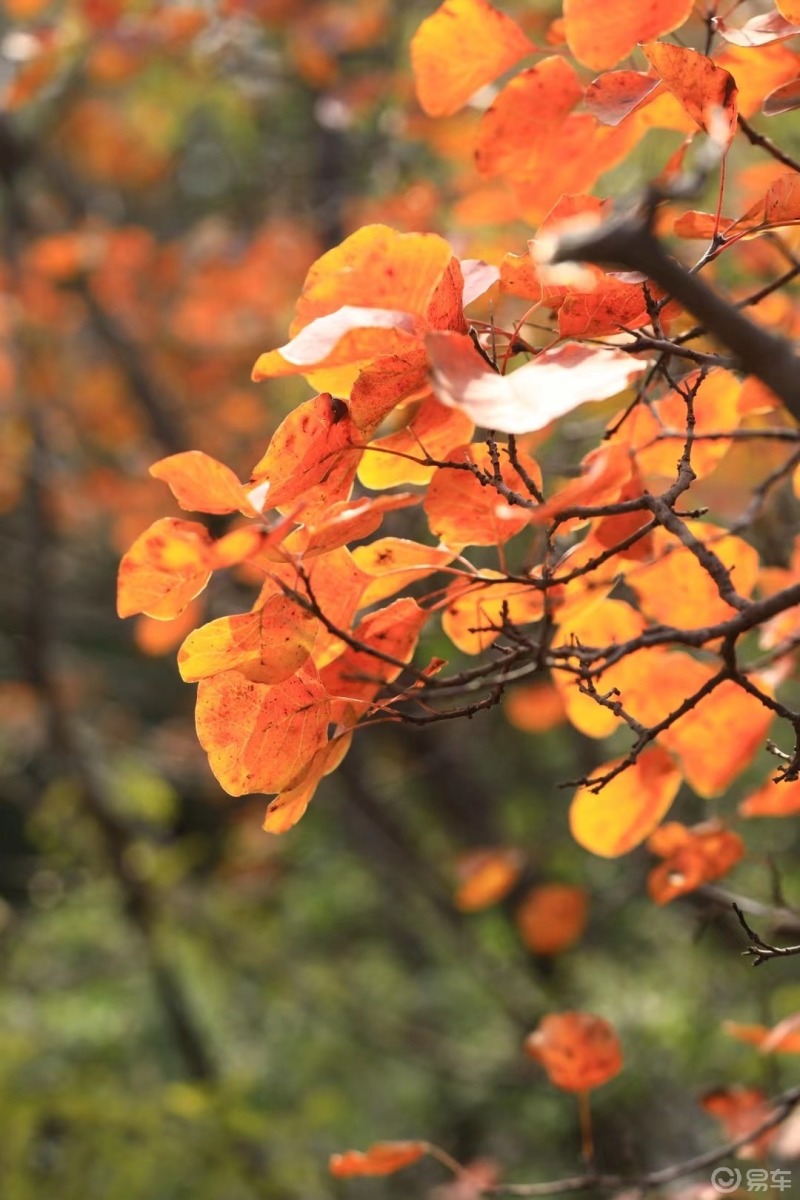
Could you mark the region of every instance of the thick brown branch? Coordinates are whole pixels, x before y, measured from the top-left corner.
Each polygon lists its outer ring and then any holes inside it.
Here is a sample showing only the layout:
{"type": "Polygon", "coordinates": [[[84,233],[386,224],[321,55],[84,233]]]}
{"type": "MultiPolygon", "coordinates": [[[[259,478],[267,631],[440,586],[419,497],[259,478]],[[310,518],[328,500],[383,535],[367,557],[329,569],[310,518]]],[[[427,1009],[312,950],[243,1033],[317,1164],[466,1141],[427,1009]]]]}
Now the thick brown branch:
{"type": "Polygon", "coordinates": [[[637,210],[619,214],[592,231],[566,234],[557,245],[551,260],[555,262],[576,260],[601,265],[622,267],[644,273],[703,323],[708,331],[732,352],[745,372],[754,375],[779,396],[794,417],[800,421],[800,362],[789,340],[749,320],[738,308],[707,285],[698,274],[690,272],[666,253],[652,232],[650,206],[641,203],[637,210]]]}

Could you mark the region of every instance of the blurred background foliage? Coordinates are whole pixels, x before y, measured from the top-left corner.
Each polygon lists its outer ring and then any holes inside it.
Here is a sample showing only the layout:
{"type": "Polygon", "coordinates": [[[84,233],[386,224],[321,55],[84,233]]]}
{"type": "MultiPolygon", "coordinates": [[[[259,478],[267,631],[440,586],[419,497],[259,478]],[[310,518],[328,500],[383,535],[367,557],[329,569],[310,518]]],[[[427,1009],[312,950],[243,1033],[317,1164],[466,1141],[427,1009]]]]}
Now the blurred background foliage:
{"type": "MultiPolygon", "coordinates": [[[[362,734],[342,770],[326,781],[306,822],[281,840],[260,832],[263,797],[233,800],[220,792],[194,739],[192,690],[179,682],[173,652],[193,623],[250,603],[246,577],[216,587],[179,622],[118,622],[113,605],[118,556],[171,502],[146,470],[154,459],[191,447],[220,457],[245,477],[283,416],[308,392],[294,381],[255,386],[248,381],[256,354],[282,341],[306,268],[324,250],[367,221],[445,233],[462,256],[521,251],[531,230],[502,218],[502,203],[476,186],[467,133],[476,113],[433,123],[415,108],[406,58],[409,35],[433,5],[372,0],[5,0],[0,7],[0,167],[3,221],[0,428],[0,1187],[4,1200],[308,1200],[339,1196],[459,1196],[434,1163],[392,1180],[337,1183],[326,1174],[328,1153],[386,1138],[423,1137],[508,1178],[549,1178],[580,1169],[575,1108],[520,1051],[523,1037],[546,1011],[577,1007],[605,1015],[621,1033],[628,1069],[594,1097],[599,1163],[620,1170],[659,1166],[714,1143],[719,1133],[694,1102],[703,1089],[740,1080],[773,1089],[792,1074],[723,1034],[723,1019],[777,1021],[800,1003],[797,959],[753,976],[738,960],[739,934],[710,893],[660,910],[645,897],[646,852],[613,862],[592,858],[570,840],[562,782],[608,755],[546,714],[539,732],[519,732],[498,712],[422,731],[381,727],[362,734]],[[525,948],[515,918],[527,889],[545,881],[584,888],[589,921],[577,944],[554,957],[525,948]],[[453,903],[457,856],[485,846],[514,846],[525,856],[521,877],[500,905],[471,914],[453,903]]],[[[765,821],[734,886],[769,893],[769,856],[777,854],[787,895],[797,888],[793,831],[765,821]]],[[[658,133],[612,176],[615,190],[653,173],[672,144],[658,133]]],[[[544,1],[516,6],[530,36],[543,41],[558,6],[544,1]]],[[[557,468],[576,462],[600,424],[549,451],[557,468]]],[[[701,819],[700,804],[685,798],[678,819],[701,819]]],[[[722,508],[737,470],[713,485],[722,508]]]]}

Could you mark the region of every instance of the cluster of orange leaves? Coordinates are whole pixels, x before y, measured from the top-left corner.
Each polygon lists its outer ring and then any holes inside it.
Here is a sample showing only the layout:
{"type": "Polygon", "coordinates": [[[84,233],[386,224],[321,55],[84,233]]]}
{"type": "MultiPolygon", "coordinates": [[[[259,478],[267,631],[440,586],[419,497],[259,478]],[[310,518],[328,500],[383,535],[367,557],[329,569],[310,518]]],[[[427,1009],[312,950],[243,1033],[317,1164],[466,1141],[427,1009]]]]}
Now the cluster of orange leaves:
{"type": "MultiPolygon", "coordinates": [[[[415,699],[446,665],[435,655],[404,673],[427,626],[440,614],[442,631],[460,653],[480,656],[505,629],[531,627],[548,615],[562,647],[624,643],[658,623],[685,629],[724,621],[735,614],[695,554],[663,527],[643,534],[644,513],[559,519],[575,506],[616,504],[670,483],[685,431],[685,400],[678,390],[658,392],[583,459],[579,476],[560,486],[544,480],[532,453],[562,415],[616,396],[619,409],[653,361],[596,340],[648,325],[650,301],[641,281],[594,268],[564,278],[541,267],[542,248],[566,220],[599,221],[605,204],[588,193],[601,172],[626,156],[650,128],[708,133],[725,149],[737,133],[737,116],[778,110],[774,93],[797,77],[797,58],[784,46],[799,15],[783,2],[770,22],[733,28],[717,22],[726,47],[713,58],[660,39],[691,19],[692,0],[623,5],[612,20],[591,0],[567,0],[544,57],[512,76],[479,119],[474,144],[478,173],[538,230],[525,255],[505,254],[497,265],[459,258],[441,236],[367,224],[316,261],[305,279],[286,344],[258,358],[254,380],[303,376],[319,391],[285,418],[245,485],[220,462],[198,452],[170,456],[153,467],[185,510],[236,518],[232,530],[216,540],[198,522],[168,518],[152,524],[123,558],[118,611],[177,621],[220,567],[233,567],[261,589],[252,611],[212,621],[187,636],[178,656],[183,679],[198,683],[197,729],[215,775],[229,793],[273,792],[264,828],[281,833],[301,818],[321,778],[339,765],[358,722],[397,718],[397,704],[415,699]],[[587,531],[554,570],[568,581],[543,591],[539,566],[509,579],[503,548],[519,533],[537,535],[556,518],[562,532],[587,531]],[[488,294],[502,308],[521,301],[553,319],[555,340],[512,371],[516,338],[467,317],[488,294]],[[419,505],[435,543],[375,535],[388,512],[419,505]],[[475,567],[464,553],[470,547],[497,547],[498,568],[475,567]],[[640,73],[612,69],[640,43],[648,66],[640,73]],[[492,446],[473,438],[476,425],[521,440],[492,446]],[[509,504],[511,496],[538,496],[540,503],[509,504]],[[625,598],[608,598],[623,573],[625,598]],[[427,578],[434,590],[401,594],[427,578]],[[352,497],[355,480],[375,496],[352,497]],[[583,67],[603,72],[587,87],[583,67]]],[[[654,834],[685,780],[703,798],[722,794],[762,746],[773,714],[730,679],[706,695],[600,793],[580,787],[571,804],[570,824],[577,841],[597,854],[618,856],[647,840],[664,862],[651,876],[651,891],[659,903],[724,873],[740,856],[739,838],[717,827],[688,830],[673,824],[654,834]]],[[[420,106],[428,116],[451,117],[482,88],[537,50],[519,24],[483,0],[446,0],[413,37],[411,55],[420,106]]],[[[628,715],[653,726],[715,674],[703,658],[661,646],[616,661],[598,679],[603,691],[621,696],[628,715]]],[[[589,737],[605,738],[623,723],[619,712],[586,693],[567,655],[552,684],[511,693],[509,718],[523,728],[542,729],[563,716],[589,737]]],[[[694,395],[698,434],[732,431],[759,415],[780,422],[775,399],[755,381],[719,367],[682,380],[694,395]]],[[[686,527],[730,571],[740,597],[767,595],[791,578],[763,570],[752,545],[709,521],[693,520],[686,527]]],[[[781,169],[743,217],[719,225],[728,242],[800,223],[798,178],[781,169]]],[[[732,438],[697,441],[691,465],[701,481],[717,469],[731,449],[732,438]]],[[[502,893],[514,868],[491,861],[487,888],[502,893]]],[[[693,238],[706,229],[702,213],[680,218],[674,231],[693,238]]],[[[666,330],[685,319],[673,304],[661,312],[666,330]]],[[[787,636],[785,614],[780,632],[762,630],[764,647],[787,636]]],[[[780,680],[774,674],[757,679],[767,695],[780,680]]],[[[752,797],[742,812],[752,816],[765,801],[752,797]]],[[[791,811],[791,791],[782,790],[782,811],[791,811]]],[[[462,889],[461,907],[477,906],[462,889]]]]}

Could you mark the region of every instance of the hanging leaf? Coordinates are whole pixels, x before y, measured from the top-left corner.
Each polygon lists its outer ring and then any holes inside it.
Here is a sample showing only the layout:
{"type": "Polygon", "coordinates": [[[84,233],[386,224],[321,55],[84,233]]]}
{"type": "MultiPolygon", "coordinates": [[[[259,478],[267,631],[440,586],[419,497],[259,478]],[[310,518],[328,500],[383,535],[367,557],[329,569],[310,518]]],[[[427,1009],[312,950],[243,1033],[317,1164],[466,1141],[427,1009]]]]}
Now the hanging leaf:
{"type": "Polygon", "coordinates": [[[613,1027],[604,1018],[581,1012],[565,1012],[544,1017],[535,1031],[528,1036],[525,1042],[525,1051],[543,1065],[553,1085],[572,1092],[584,1092],[604,1084],[619,1073],[623,1064],[621,1046],[613,1027]]]}

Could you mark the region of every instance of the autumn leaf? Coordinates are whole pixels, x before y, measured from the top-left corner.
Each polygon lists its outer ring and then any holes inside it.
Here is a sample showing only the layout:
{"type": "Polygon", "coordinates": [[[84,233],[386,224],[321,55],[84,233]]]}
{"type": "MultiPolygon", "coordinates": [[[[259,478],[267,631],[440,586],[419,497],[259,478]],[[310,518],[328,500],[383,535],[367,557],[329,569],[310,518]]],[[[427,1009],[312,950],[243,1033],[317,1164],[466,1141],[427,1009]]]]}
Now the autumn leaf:
{"type": "Polygon", "coordinates": [[[434,392],[441,403],[464,411],[476,425],[510,434],[521,434],[539,430],[584,403],[604,400],[623,391],[633,379],[647,369],[648,364],[615,349],[568,343],[540,352],[533,361],[505,376],[499,375],[478,353],[468,336],[438,331],[427,336],[434,392]]]}
{"type": "Polygon", "coordinates": [[[159,460],[150,467],[150,474],[168,484],[181,508],[186,510],[216,514],[225,514],[240,511],[247,517],[257,516],[260,510],[254,504],[255,497],[249,497],[245,488],[230,469],[211,457],[199,451],[187,451],[159,460]]]}
{"type": "Polygon", "coordinates": [[[474,431],[474,425],[466,414],[443,405],[430,394],[422,401],[405,426],[395,432],[371,441],[359,463],[358,478],[364,486],[374,490],[379,490],[403,484],[428,484],[436,467],[424,465],[424,459],[443,460],[455,448],[469,441],[474,431]]]}
{"type": "Polygon", "coordinates": [[[170,620],[180,615],[191,601],[205,588],[212,573],[212,541],[205,527],[197,523],[164,517],[150,526],[134,543],[124,556],[119,566],[117,609],[120,618],[142,613],[159,620],[170,620]]]}
{"type": "Polygon", "coordinates": [[[441,117],[456,113],[479,88],[492,81],[535,49],[515,21],[483,0],[446,0],[434,13],[423,21],[411,41],[411,60],[419,103],[427,115],[441,117]]]}
{"type": "Polygon", "coordinates": [[[328,509],[330,505],[348,499],[360,457],[360,437],[350,418],[346,404],[324,392],[294,409],[284,420],[273,435],[266,453],[253,469],[251,481],[254,485],[266,485],[266,504],[281,511],[300,509],[306,520],[328,509]]]}
{"type": "Polygon", "coordinates": [[[184,642],[178,654],[178,664],[183,680],[194,682],[236,668],[258,683],[278,684],[295,674],[309,657],[313,649],[319,627],[319,620],[291,596],[281,593],[268,597],[257,611],[236,616],[220,618],[194,631],[184,642]]]}
{"type": "Polygon", "coordinates": [[[454,897],[454,904],[462,911],[472,912],[484,909],[500,902],[513,888],[519,877],[523,862],[523,855],[515,848],[491,848],[471,851],[461,856],[455,865],[458,884],[454,897]]]}
{"type": "MultiPolygon", "coordinates": [[[[774,11],[752,17],[739,27],[730,26],[722,17],[717,19],[716,28],[721,37],[732,44],[743,47],[758,47],[795,36],[800,30],[800,26],[794,24],[779,12],[774,11]]],[[[800,21],[800,3],[797,7],[797,20],[800,21]]]]}
{"type": "Polygon", "coordinates": [[[647,845],[651,853],[663,858],[664,862],[652,870],[648,877],[648,892],[655,902],[663,905],[727,874],[744,855],[744,846],[740,837],[715,820],[710,820],[689,829],[676,821],[662,826],[651,835],[647,845]]]}
{"type": "Polygon", "coordinates": [[[583,89],[574,67],[560,56],[552,56],[519,73],[508,83],[482,117],[478,131],[475,153],[478,170],[488,178],[525,171],[533,153],[545,157],[551,146],[555,149],[562,123],[582,97],[583,89]]]}
{"type": "Polygon", "coordinates": [[[544,613],[544,594],[534,583],[508,582],[500,572],[484,568],[479,581],[457,580],[447,590],[451,597],[442,612],[442,628],[453,644],[466,654],[477,655],[489,647],[499,636],[504,624],[522,626],[540,620],[544,613]]]}
{"type": "Polygon", "coordinates": [[[463,329],[463,281],[458,261],[447,242],[435,234],[400,234],[382,224],[363,227],[317,261],[308,272],[290,330],[293,339],[284,347],[260,356],[253,370],[253,380],[300,373],[313,377],[324,386],[331,375],[338,380],[334,368],[354,366],[353,380],[359,367],[382,356],[404,356],[422,341],[426,329],[445,328],[463,329]]]}
{"type": "Polygon", "coordinates": [[[603,124],[615,126],[650,98],[660,81],[643,72],[624,70],[626,71],[606,72],[595,79],[586,90],[585,103],[588,110],[603,124]]]}
{"type": "Polygon", "coordinates": [[[566,715],[563,701],[558,690],[554,685],[546,683],[535,683],[527,686],[516,687],[506,693],[504,700],[504,709],[507,719],[515,728],[528,733],[544,733],[563,722],[566,715]]]}
{"type": "Polygon", "coordinates": [[[516,910],[515,921],[523,942],[532,953],[542,955],[556,955],[570,948],[582,935],[588,916],[588,898],[584,889],[566,884],[550,883],[537,886],[527,893],[516,910]]]}
{"type": "MultiPolygon", "coordinates": [[[[477,443],[457,448],[448,457],[447,462],[461,465],[451,467],[446,465],[437,469],[430,483],[424,502],[424,509],[433,533],[453,548],[468,545],[502,545],[527,525],[530,516],[524,507],[511,505],[503,491],[481,482],[475,471],[483,478],[493,478],[494,468],[487,446],[477,443]]],[[[509,492],[527,499],[529,494],[524,480],[503,450],[500,454],[500,486],[509,492]]],[[[518,462],[537,486],[541,485],[541,473],[533,460],[520,451],[518,462]]]]}
{"type": "Polygon", "coordinates": [[[800,810],[800,780],[775,782],[771,778],[759,788],[745,797],[740,803],[738,809],[739,815],[746,818],[759,817],[780,817],[796,815],[800,810]]]}
{"type": "Polygon", "coordinates": [[[584,1092],[602,1085],[617,1075],[622,1068],[622,1052],[618,1037],[610,1024],[604,1018],[581,1012],[566,1012],[545,1016],[535,1031],[528,1036],[525,1042],[525,1049],[529,1056],[541,1063],[554,1085],[570,1092],[584,1092]]]}
{"type": "Polygon", "coordinates": [[[280,793],[298,784],[310,768],[317,753],[326,743],[331,711],[330,699],[314,668],[308,665],[295,675],[277,685],[255,682],[236,670],[229,670],[200,681],[197,700],[196,723],[198,739],[208,755],[211,768],[224,790],[234,796],[255,792],[280,793]]]}
{"type": "Polygon", "coordinates": [[[615,0],[614,4],[599,10],[596,0],[564,0],[564,30],[570,49],[580,63],[597,70],[613,67],[640,43],[678,29],[688,18],[691,12],[693,0],[615,0]]]}
{"type": "Polygon", "coordinates": [[[364,1152],[353,1150],[331,1156],[329,1163],[329,1170],[335,1177],[344,1178],[359,1176],[379,1176],[391,1174],[416,1162],[430,1150],[427,1142],[404,1141],[376,1143],[364,1152]]]}
{"type": "Polygon", "coordinates": [[[265,832],[275,835],[283,834],[296,825],[305,813],[323,777],[334,771],[341,763],[351,744],[353,733],[349,732],[333,738],[317,752],[311,761],[308,771],[297,785],[278,794],[267,808],[262,827],[265,832]]]}
{"type": "Polygon", "coordinates": [[[722,143],[724,149],[728,149],[736,131],[736,120],[738,111],[736,81],[730,73],[715,63],[707,56],[690,49],[663,42],[649,42],[641,48],[667,88],[675,96],[698,125],[722,143]]]}
{"type": "MultiPolygon", "coordinates": [[[[736,1084],[706,1092],[700,1100],[701,1108],[720,1121],[727,1139],[737,1141],[760,1128],[771,1114],[766,1094],[761,1089],[736,1084]]],[[[736,1157],[747,1159],[759,1159],[767,1152],[776,1135],[774,1127],[737,1149],[736,1157]]]]}
{"type": "MultiPolygon", "coordinates": [[[[670,808],[681,783],[681,775],[670,756],[658,747],[643,752],[631,766],[617,775],[596,794],[586,785],[578,789],[571,804],[569,816],[570,828],[576,841],[586,849],[603,857],[617,857],[631,850],[648,836],[670,808]]],[[[612,771],[620,762],[619,758],[596,769],[596,775],[600,776],[612,771]]]]}
{"type": "Polygon", "coordinates": [[[439,547],[432,547],[406,539],[387,537],[376,540],[365,546],[355,547],[352,553],[354,562],[360,571],[369,579],[360,598],[359,607],[367,607],[379,602],[440,570],[451,563],[456,554],[451,550],[439,547]]]}
{"type": "Polygon", "coordinates": [[[410,662],[421,630],[430,615],[412,599],[403,598],[364,617],[355,628],[353,635],[359,646],[349,646],[322,670],[321,678],[330,695],[337,698],[332,707],[333,720],[349,726],[362,717],[382,687],[396,679],[405,664],[410,662]]]}

